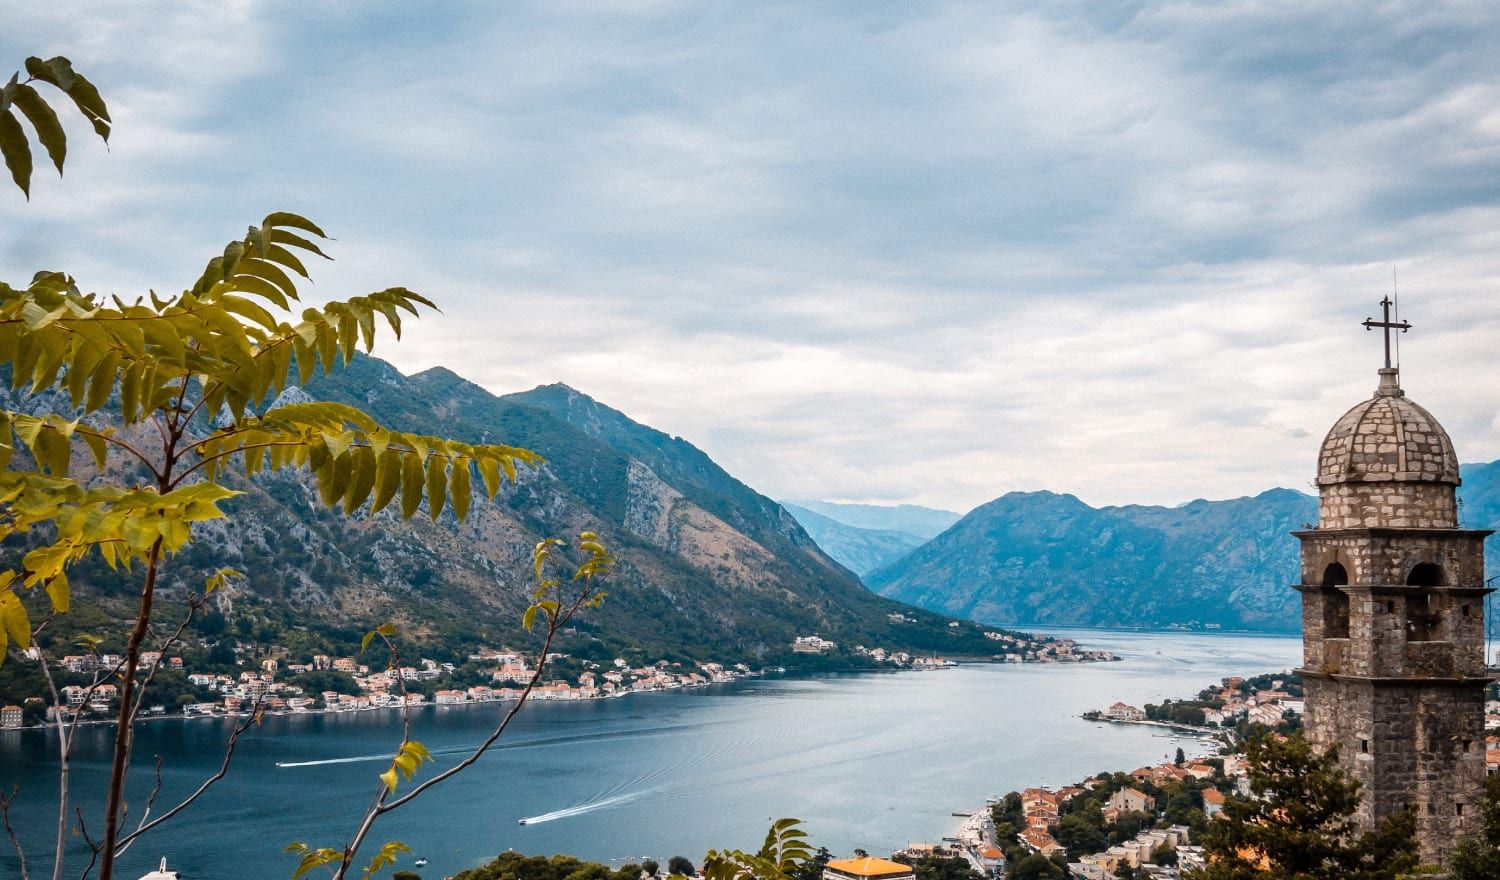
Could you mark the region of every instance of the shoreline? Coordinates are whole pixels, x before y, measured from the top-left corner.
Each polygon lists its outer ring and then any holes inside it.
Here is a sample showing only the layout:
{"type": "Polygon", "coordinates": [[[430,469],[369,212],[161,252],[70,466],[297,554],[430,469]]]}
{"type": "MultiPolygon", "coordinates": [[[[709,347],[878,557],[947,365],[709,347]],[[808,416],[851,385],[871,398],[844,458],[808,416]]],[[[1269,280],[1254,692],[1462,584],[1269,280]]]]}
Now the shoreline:
{"type": "Polygon", "coordinates": [[[1221,728],[1202,727],[1171,722],[1166,722],[1147,719],[1136,720],[1126,719],[1116,719],[1100,717],[1092,718],[1085,714],[1079,716],[1082,720],[1098,723],[1156,727],[1173,731],[1190,733],[1195,735],[1216,734],[1223,732],[1221,728]]]}
{"type": "MultiPolygon", "coordinates": [[[[751,678],[763,678],[773,675],[788,677],[815,677],[827,675],[858,675],[937,671],[962,665],[1027,666],[1071,666],[1121,661],[1117,656],[1114,660],[1034,661],[1011,663],[1001,660],[966,657],[950,660],[948,665],[892,668],[788,671],[783,668],[767,668],[754,672],[738,674],[727,681],[708,681],[665,688],[634,689],[593,697],[575,697],[562,699],[535,695],[527,698],[527,702],[560,703],[585,703],[622,698],[635,695],[699,690],[717,685],[729,685],[751,678]]],[[[296,710],[277,710],[263,709],[259,714],[265,717],[339,716],[381,711],[402,711],[401,705],[380,705],[349,709],[311,708],[296,710]]],[[[178,714],[142,715],[135,720],[137,724],[155,722],[226,721],[250,717],[252,713],[245,711],[208,714],[178,714]]],[[[518,698],[449,703],[424,702],[408,706],[413,709],[432,708],[448,709],[511,704],[518,702],[518,698]]],[[[57,724],[50,723],[0,729],[0,734],[28,732],[56,732],[57,724]]],[[[76,727],[113,727],[119,723],[115,718],[78,719],[76,727]]]]}

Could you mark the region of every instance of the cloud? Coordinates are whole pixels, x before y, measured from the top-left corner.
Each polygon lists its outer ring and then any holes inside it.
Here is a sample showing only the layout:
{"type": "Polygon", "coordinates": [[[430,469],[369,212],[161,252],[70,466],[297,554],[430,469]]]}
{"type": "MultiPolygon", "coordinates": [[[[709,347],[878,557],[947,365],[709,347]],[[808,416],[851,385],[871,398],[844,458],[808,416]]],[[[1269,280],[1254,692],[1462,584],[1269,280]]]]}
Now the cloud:
{"type": "Polygon", "coordinates": [[[1466,460],[1500,458],[1500,387],[1492,382],[1500,268],[1500,56],[1500,13],[1483,3],[1304,4],[1248,0],[1226,4],[860,5],[835,8],[776,3],[724,8],[679,3],[448,5],[441,15],[410,7],[114,5],[21,10],[0,40],[7,59],[61,51],[101,84],[120,123],[108,154],[76,132],[67,178],[41,183],[30,206],[14,198],[0,235],[0,273],[11,280],[56,265],[107,291],[181,285],[241,227],[280,207],[312,215],[337,236],[336,263],[316,267],[317,298],[403,284],[433,295],[445,310],[380,352],[408,371],[443,364],[499,393],[560,380],[705,449],[733,473],[770,495],[970,507],[1011,489],[1052,488],[1098,503],[1171,502],[1306,485],[1323,431],[1373,388],[1379,341],[1359,328],[1399,269],[1405,314],[1417,327],[1403,342],[1406,387],[1446,423],[1466,460]]]}

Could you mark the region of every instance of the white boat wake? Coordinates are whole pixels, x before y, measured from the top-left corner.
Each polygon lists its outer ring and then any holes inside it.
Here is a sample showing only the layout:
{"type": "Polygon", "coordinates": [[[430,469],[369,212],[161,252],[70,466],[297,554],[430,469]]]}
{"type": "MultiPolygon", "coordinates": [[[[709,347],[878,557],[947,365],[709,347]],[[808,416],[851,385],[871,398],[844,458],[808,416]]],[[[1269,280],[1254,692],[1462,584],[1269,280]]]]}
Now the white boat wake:
{"type": "Polygon", "coordinates": [[[605,798],[579,805],[520,819],[518,824],[529,825],[538,824],[581,815],[618,804],[628,802],[658,790],[654,788],[628,793],[605,798]]]}
{"type": "Polygon", "coordinates": [[[365,762],[383,760],[390,761],[392,756],[387,754],[373,755],[294,762],[276,762],[276,768],[295,768],[326,765],[365,762]]]}

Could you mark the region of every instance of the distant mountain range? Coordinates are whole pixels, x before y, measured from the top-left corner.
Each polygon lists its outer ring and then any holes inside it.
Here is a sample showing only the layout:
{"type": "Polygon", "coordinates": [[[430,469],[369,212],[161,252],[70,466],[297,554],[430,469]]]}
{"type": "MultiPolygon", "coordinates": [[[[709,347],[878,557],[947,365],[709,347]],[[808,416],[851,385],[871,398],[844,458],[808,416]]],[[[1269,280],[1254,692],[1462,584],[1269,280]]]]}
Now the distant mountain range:
{"type": "MultiPolygon", "coordinates": [[[[1195,501],[1178,507],[1136,506],[1093,508],[1073,496],[1046,492],[1010,493],[975,509],[937,537],[863,577],[867,585],[883,595],[933,610],[996,624],[1159,628],[1173,626],[1295,632],[1300,627],[1300,596],[1288,587],[1299,578],[1298,542],[1289,533],[1317,520],[1317,499],[1289,489],[1273,489],[1256,496],[1223,501],[1195,501]]],[[[1500,528],[1500,461],[1462,467],[1461,520],[1469,528],[1500,528]]],[[[1489,539],[1489,570],[1500,575],[1500,542],[1489,539]]]]}
{"type": "Polygon", "coordinates": [[[783,502],[782,506],[789,512],[828,555],[861,577],[894,562],[925,542],[924,538],[906,531],[856,527],[790,502],[783,502]]]}
{"type": "MultiPolygon", "coordinates": [[[[434,523],[424,513],[404,523],[392,514],[340,516],[320,506],[305,473],[287,470],[262,475],[225,506],[235,514],[231,524],[207,526],[207,535],[165,566],[167,589],[185,591],[221,565],[246,572],[249,580],[222,600],[236,632],[268,642],[305,639],[298,631],[356,642],[361,631],[394,618],[428,650],[527,644],[518,622],[531,588],[530,551],[540,538],[597,531],[616,556],[618,565],[602,585],[609,595],[603,608],[581,617],[563,648],[609,657],[634,648],[652,657],[787,662],[794,636],[817,634],[843,645],[863,644],[917,652],[991,654],[995,648],[981,630],[877,596],[823,551],[782,507],[733,478],[696,447],[636,422],[566,385],[551,385],[499,397],[441,367],[407,377],[382,360],[360,356],[346,368],[284,395],[287,400],[321,399],[353,404],[396,429],[527,447],[544,455],[547,463],[504,488],[496,504],[476,502],[462,525],[447,511],[434,523]]],[[[128,614],[134,583],[97,564],[85,564],[72,577],[76,589],[128,614]]],[[[0,407],[67,411],[66,402],[0,391],[0,407]]]]}
{"type": "Polygon", "coordinates": [[[792,505],[848,526],[873,531],[906,533],[923,541],[932,539],[960,520],[963,515],[950,511],[905,504],[889,506],[862,504],[835,503],[823,501],[793,499],[792,505]]]}

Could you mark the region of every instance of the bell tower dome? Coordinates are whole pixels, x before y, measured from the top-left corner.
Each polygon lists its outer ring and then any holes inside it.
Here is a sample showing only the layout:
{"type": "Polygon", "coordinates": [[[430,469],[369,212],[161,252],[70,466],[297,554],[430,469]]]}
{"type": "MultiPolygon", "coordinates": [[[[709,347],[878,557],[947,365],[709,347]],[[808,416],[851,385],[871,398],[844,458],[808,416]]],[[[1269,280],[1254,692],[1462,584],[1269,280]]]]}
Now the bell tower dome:
{"type": "Polygon", "coordinates": [[[1387,362],[1374,395],[1339,417],[1324,440],[1318,460],[1319,520],[1315,529],[1294,533],[1301,540],[1304,660],[1307,735],[1315,745],[1339,748],[1343,768],[1363,784],[1358,821],[1366,830],[1399,809],[1413,810],[1423,861],[1442,862],[1460,837],[1477,831],[1485,780],[1483,706],[1487,679],[1484,654],[1484,539],[1491,532],[1460,529],[1457,514],[1458,460],[1448,434],[1429,412],[1405,396],[1390,358],[1390,332],[1410,327],[1390,320],[1388,299],[1385,320],[1365,323],[1386,330],[1387,362]]]}

